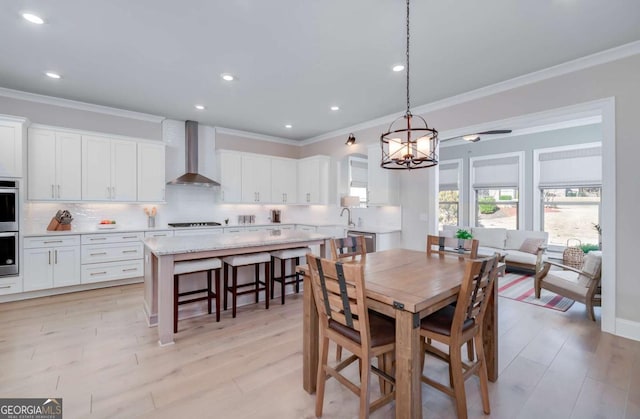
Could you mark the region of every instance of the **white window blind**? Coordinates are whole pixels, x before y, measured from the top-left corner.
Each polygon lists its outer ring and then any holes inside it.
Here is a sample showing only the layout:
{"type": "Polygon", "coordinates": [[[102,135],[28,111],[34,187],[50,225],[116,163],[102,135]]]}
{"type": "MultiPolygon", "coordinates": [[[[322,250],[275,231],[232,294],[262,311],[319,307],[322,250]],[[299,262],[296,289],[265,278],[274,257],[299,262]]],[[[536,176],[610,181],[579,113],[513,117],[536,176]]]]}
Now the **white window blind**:
{"type": "Polygon", "coordinates": [[[601,146],[559,151],[541,152],[539,155],[539,187],[545,187],[595,185],[600,185],[602,182],[602,153],[601,146]]]}
{"type": "Polygon", "coordinates": [[[518,156],[505,157],[477,160],[474,160],[472,168],[474,173],[474,178],[473,188],[480,188],[518,187],[519,175],[519,160],[518,156]]]}
{"type": "Polygon", "coordinates": [[[368,164],[366,160],[360,159],[350,158],[350,186],[358,188],[367,188],[368,180],[368,164]]]}
{"type": "Polygon", "coordinates": [[[459,190],[459,163],[456,162],[452,163],[443,163],[439,165],[439,191],[455,190],[459,190]]]}

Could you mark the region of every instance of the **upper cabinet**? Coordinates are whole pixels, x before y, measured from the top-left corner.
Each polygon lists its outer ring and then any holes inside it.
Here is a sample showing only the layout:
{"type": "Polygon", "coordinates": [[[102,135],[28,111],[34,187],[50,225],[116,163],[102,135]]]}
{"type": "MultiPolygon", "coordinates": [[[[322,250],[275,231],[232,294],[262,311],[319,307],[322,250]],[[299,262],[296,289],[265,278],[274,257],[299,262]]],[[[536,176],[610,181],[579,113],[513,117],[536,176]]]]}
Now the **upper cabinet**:
{"type": "Polygon", "coordinates": [[[32,200],[60,200],[73,201],[81,199],[81,138],[79,134],[60,131],[33,128],[29,129],[27,154],[28,158],[28,198],[32,200]]]}
{"type": "Polygon", "coordinates": [[[326,204],[328,200],[329,182],[328,178],[329,172],[330,158],[326,156],[315,156],[300,160],[227,150],[219,150],[217,154],[218,159],[217,164],[219,177],[221,185],[219,197],[221,202],[230,203],[291,204],[326,204]]]}
{"type": "Polygon", "coordinates": [[[165,201],[165,147],[163,144],[137,143],[137,200],[145,202],[161,201],[165,201]]]}
{"type": "Polygon", "coordinates": [[[22,142],[24,121],[0,118],[0,177],[22,177],[22,142]]]}
{"type": "Polygon", "coordinates": [[[137,151],[135,142],[119,140],[114,140],[104,137],[83,136],[82,141],[82,196],[84,200],[107,201],[137,201],[137,172],[136,168],[137,160],[137,151]]]}
{"type": "Polygon", "coordinates": [[[329,192],[329,174],[330,158],[326,156],[314,156],[298,160],[298,203],[303,204],[327,204],[329,192]]]}
{"type": "Polygon", "coordinates": [[[132,139],[124,137],[114,138],[81,131],[58,129],[54,127],[34,126],[28,130],[27,149],[28,179],[28,200],[53,201],[160,202],[165,200],[165,143],[132,139]]]}
{"type": "Polygon", "coordinates": [[[242,171],[241,180],[242,202],[247,203],[271,203],[271,158],[267,156],[249,154],[245,153],[241,155],[241,162],[242,171]]]}
{"type": "Polygon", "coordinates": [[[368,149],[368,180],[367,184],[368,192],[368,204],[373,206],[380,205],[399,205],[399,178],[397,173],[393,170],[383,169],[380,165],[381,154],[379,146],[370,146],[368,149]]]}
{"type": "Polygon", "coordinates": [[[271,158],[271,198],[273,203],[286,204],[293,204],[297,203],[297,161],[293,159],[281,158],[271,158]]]}
{"type": "Polygon", "coordinates": [[[241,153],[227,150],[220,150],[217,154],[218,159],[217,163],[218,173],[218,178],[221,184],[219,195],[220,202],[231,203],[236,203],[241,202],[242,174],[242,164],[241,153]]]}

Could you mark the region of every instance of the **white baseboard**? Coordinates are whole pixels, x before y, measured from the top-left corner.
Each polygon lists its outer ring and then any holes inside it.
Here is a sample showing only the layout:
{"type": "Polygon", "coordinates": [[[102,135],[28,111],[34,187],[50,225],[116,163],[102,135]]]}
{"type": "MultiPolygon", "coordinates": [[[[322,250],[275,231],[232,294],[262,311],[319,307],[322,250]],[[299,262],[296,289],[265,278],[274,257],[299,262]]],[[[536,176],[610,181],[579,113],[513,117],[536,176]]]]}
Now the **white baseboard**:
{"type": "Polygon", "coordinates": [[[638,341],[640,341],[640,322],[631,321],[626,319],[616,318],[615,334],[619,336],[638,341]]]}

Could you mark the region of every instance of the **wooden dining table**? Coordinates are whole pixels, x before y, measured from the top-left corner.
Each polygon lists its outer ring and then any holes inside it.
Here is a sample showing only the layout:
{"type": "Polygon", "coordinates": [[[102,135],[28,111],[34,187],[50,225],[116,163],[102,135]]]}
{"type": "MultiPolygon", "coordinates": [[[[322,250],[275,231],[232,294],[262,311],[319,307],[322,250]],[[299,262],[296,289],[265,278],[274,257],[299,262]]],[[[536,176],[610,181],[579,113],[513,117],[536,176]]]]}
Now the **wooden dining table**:
{"type": "MultiPolygon", "coordinates": [[[[420,320],[456,300],[464,274],[465,261],[463,257],[435,254],[429,255],[425,252],[405,249],[394,249],[367,254],[359,263],[364,264],[367,305],[371,309],[394,318],[396,325],[396,418],[422,418],[421,375],[421,361],[423,354],[421,349],[420,320]]],[[[300,266],[300,271],[304,273],[303,320],[303,387],[309,393],[315,393],[319,351],[319,320],[310,280],[307,266],[300,266]]],[[[484,324],[483,337],[489,379],[494,382],[498,377],[497,315],[497,285],[494,285],[484,324]]]]}

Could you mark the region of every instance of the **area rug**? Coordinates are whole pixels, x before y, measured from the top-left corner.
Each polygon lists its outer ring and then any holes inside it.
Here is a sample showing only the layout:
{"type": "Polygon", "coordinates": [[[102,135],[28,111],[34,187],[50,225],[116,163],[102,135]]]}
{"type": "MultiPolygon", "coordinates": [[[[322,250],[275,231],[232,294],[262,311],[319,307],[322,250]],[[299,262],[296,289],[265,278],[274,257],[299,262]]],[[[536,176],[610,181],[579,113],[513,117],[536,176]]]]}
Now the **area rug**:
{"type": "Polygon", "coordinates": [[[567,311],[573,305],[574,300],[561,296],[549,291],[542,289],[540,299],[535,298],[534,283],[534,279],[532,275],[526,275],[515,273],[508,273],[503,277],[498,277],[498,295],[502,297],[560,311],[567,311]]]}

